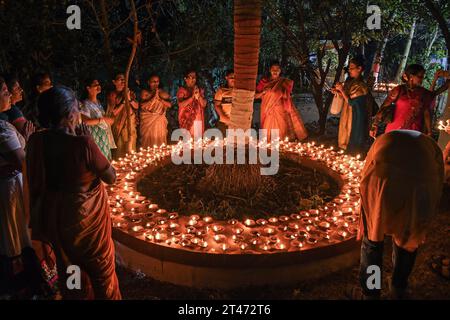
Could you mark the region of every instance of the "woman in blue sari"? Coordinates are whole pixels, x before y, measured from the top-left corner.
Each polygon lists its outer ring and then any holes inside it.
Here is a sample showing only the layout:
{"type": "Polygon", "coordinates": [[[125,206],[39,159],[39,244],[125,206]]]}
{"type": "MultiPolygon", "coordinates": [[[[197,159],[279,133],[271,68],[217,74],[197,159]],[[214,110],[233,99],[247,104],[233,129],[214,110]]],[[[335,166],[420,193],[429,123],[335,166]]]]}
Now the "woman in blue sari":
{"type": "Polygon", "coordinates": [[[374,104],[374,100],[370,93],[367,85],[362,78],[363,66],[363,61],[357,57],[350,60],[348,70],[349,76],[345,83],[337,83],[333,92],[341,95],[345,101],[340,118],[338,140],[339,147],[352,154],[364,154],[367,150],[371,117],[373,113],[374,104]]]}

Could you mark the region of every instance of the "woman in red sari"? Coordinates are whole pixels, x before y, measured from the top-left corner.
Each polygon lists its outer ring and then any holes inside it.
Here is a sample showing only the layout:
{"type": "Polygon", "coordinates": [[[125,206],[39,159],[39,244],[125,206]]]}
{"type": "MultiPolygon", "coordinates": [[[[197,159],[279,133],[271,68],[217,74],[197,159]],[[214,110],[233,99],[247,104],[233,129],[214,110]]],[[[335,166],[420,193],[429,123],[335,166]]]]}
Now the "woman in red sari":
{"type": "Polygon", "coordinates": [[[204,89],[197,87],[197,75],[195,71],[191,70],[186,73],[184,78],[185,82],[185,86],[180,87],[177,93],[178,106],[179,108],[178,114],[179,126],[189,131],[192,137],[194,136],[194,124],[198,124],[201,129],[200,134],[203,135],[204,129],[204,110],[207,103],[204,94],[204,89]]]}
{"type": "Polygon", "coordinates": [[[403,129],[406,130],[415,130],[423,133],[427,135],[431,135],[432,120],[432,113],[434,98],[448,88],[448,82],[436,91],[432,91],[425,89],[422,85],[425,73],[424,67],[417,64],[412,64],[407,67],[403,76],[403,80],[404,84],[396,87],[391,91],[375,117],[371,133],[372,138],[376,136],[378,125],[382,120],[383,116],[388,108],[393,108],[392,121],[386,125],[385,133],[395,130],[403,129]]]}
{"type": "Polygon", "coordinates": [[[111,185],[115,180],[115,170],[99,149],[85,125],[76,133],[76,127],[79,122],[79,103],[71,89],[64,87],[55,87],[42,94],[38,102],[39,122],[50,129],[32,134],[28,143],[26,159],[30,194],[30,208],[32,235],[34,239],[51,244],[56,255],[58,269],[62,286],[66,283],[66,268],[71,265],[79,266],[82,272],[82,298],[111,299],[120,299],[121,295],[115,271],[115,261],[114,246],[111,235],[112,230],[107,193],[103,182],[111,185]]]}
{"type": "Polygon", "coordinates": [[[289,79],[281,77],[281,68],[279,63],[272,63],[270,67],[270,77],[263,77],[258,84],[256,89],[257,93],[255,99],[262,98],[261,111],[261,128],[267,130],[267,138],[270,139],[270,131],[274,129],[278,129],[280,139],[289,138],[290,140],[294,139],[303,140],[307,138],[308,134],[300,115],[296,109],[291,97],[294,82],[289,79]]]}

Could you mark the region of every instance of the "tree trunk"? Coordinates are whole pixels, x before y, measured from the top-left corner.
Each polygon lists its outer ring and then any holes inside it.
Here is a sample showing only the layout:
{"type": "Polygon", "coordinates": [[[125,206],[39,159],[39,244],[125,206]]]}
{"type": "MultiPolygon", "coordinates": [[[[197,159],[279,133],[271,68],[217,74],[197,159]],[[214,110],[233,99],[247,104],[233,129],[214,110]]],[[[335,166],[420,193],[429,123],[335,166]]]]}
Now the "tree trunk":
{"type": "MultiPolygon", "coordinates": [[[[257,74],[258,70],[261,26],[261,14],[262,0],[234,0],[234,59],[235,87],[233,91],[232,106],[229,129],[242,129],[246,130],[251,128],[257,74]]],[[[198,190],[220,194],[238,196],[248,198],[260,194],[265,187],[271,185],[272,177],[261,175],[261,163],[253,164],[248,163],[249,144],[244,147],[247,163],[243,164],[224,165],[214,164],[208,167],[205,177],[198,183],[198,190]]],[[[236,150],[241,150],[242,146],[237,146],[236,150]]]]}
{"type": "Polygon", "coordinates": [[[379,43],[373,59],[371,70],[371,76],[369,79],[368,83],[371,88],[374,84],[378,82],[378,79],[380,71],[384,53],[389,37],[390,36],[386,35],[383,40],[383,41],[379,43]]]}
{"type": "Polygon", "coordinates": [[[258,68],[260,43],[261,23],[261,16],[262,0],[234,0],[234,32],[235,36],[234,45],[234,61],[235,83],[235,89],[233,93],[233,106],[230,118],[230,128],[238,128],[247,129],[251,128],[253,110],[253,106],[258,68]]]}
{"type": "Polygon", "coordinates": [[[434,31],[432,37],[428,46],[425,54],[423,63],[426,65],[430,64],[429,63],[429,56],[430,58],[432,48],[437,38],[439,27],[437,24],[434,29],[434,31]]]}
{"type": "Polygon", "coordinates": [[[397,71],[395,78],[395,82],[398,83],[401,81],[401,78],[408,59],[411,46],[413,38],[414,38],[414,34],[416,26],[416,20],[415,18],[411,27],[408,39],[405,48],[404,52],[397,71]]]}

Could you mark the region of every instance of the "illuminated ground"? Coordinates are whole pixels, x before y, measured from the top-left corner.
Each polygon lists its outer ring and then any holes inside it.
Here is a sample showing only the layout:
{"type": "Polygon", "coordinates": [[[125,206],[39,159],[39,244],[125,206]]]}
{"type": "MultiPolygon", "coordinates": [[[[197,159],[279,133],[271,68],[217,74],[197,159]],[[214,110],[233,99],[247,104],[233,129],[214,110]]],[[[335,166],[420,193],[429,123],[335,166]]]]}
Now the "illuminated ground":
{"type": "MultiPolygon", "coordinates": [[[[358,265],[353,268],[336,273],[314,282],[302,282],[285,288],[267,287],[259,288],[253,287],[230,291],[206,290],[198,290],[157,282],[122,269],[117,270],[124,299],[341,299],[345,298],[342,288],[348,285],[358,285],[357,279],[358,265]]],[[[430,258],[434,255],[442,254],[450,255],[450,190],[448,186],[442,201],[439,215],[432,224],[432,229],[427,242],[420,250],[410,283],[410,298],[415,299],[450,299],[450,281],[444,279],[433,273],[428,265],[430,258]]],[[[386,241],[385,252],[385,268],[383,289],[387,287],[386,276],[391,276],[392,264],[390,260],[391,250],[390,241],[386,241]]]]}

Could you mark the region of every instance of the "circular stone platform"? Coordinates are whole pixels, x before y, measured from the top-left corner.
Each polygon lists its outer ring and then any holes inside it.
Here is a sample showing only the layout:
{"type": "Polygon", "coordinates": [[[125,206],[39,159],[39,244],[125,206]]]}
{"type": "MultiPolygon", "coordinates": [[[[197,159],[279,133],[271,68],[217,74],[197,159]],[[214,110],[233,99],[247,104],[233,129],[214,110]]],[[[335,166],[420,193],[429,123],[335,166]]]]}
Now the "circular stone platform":
{"type": "MultiPolygon", "coordinates": [[[[114,163],[118,170],[118,182],[109,189],[117,260],[123,266],[132,270],[139,271],[154,279],[179,285],[201,288],[216,288],[227,289],[252,285],[286,285],[307,279],[317,278],[354,265],[359,257],[359,244],[356,240],[359,200],[359,176],[364,162],[331,149],[311,143],[307,144],[280,142],[279,149],[282,156],[298,162],[305,167],[314,169],[329,176],[338,183],[341,192],[337,197],[325,205],[313,210],[295,212],[289,215],[253,220],[250,216],[243,220],[216,221],[211,217],[202,217],[194,213],[190,216],[181,216],[174,212],[168,212],[138,193],[136,187],[139,180],[171,161],[170,154],[181,152],[183,146],[163,146],[140,151],[114,163]]],[[[205,147],[209,141],[202,141],[200,147],[205,147]]]]}

